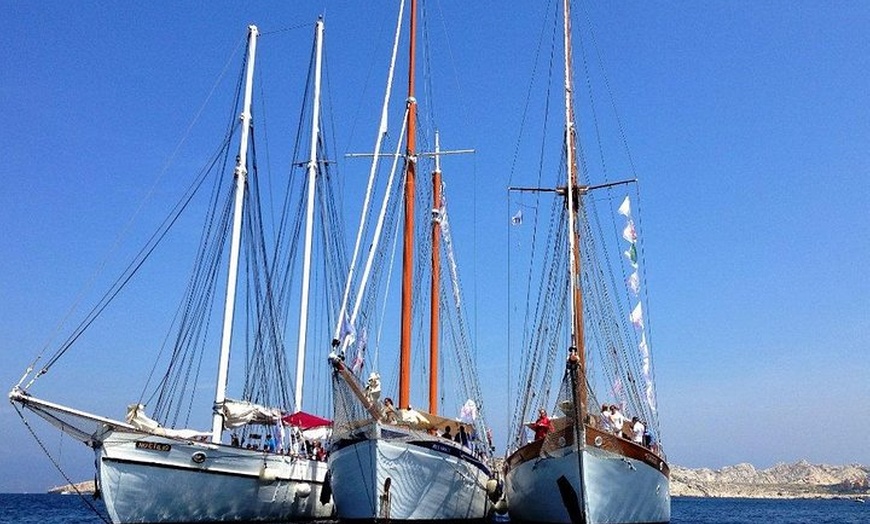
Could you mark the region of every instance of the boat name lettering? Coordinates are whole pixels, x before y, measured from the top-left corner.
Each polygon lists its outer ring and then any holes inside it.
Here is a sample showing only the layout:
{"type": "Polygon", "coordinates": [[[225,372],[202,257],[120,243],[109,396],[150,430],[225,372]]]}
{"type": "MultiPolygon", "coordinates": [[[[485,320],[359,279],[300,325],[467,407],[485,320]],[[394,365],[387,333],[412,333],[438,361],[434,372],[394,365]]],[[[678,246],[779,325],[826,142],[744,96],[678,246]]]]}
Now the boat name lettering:
{"type": "Polygon", "coordinates": [[[451,452],[451,448],[442,444],[436,443],[434,443],[431,447],[431,449],[442,452],[446,453],[450,453],[451,452]]]}
{"type": "Polygon", "coordinates": [[[171,445],[169,444],[160,443],[144,441],[136,441],[136,449],[143,449],[157,451],[167,452],[171,450],[171,445]]]}

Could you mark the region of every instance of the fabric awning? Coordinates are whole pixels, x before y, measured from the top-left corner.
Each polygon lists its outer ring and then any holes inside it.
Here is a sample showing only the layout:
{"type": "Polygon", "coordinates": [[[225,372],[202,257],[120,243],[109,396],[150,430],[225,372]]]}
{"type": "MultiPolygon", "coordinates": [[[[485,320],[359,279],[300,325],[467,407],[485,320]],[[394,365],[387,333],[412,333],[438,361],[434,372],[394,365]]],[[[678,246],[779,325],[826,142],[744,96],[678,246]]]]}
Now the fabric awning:
{"type": "Polygon", "coordinates": [[[282,421],[286,424],[298,427],[304,430],[316,427],[328,426],[332,424],[332,421],[304,412],[300,411],[295,413],[282,416],[282,421]]]}

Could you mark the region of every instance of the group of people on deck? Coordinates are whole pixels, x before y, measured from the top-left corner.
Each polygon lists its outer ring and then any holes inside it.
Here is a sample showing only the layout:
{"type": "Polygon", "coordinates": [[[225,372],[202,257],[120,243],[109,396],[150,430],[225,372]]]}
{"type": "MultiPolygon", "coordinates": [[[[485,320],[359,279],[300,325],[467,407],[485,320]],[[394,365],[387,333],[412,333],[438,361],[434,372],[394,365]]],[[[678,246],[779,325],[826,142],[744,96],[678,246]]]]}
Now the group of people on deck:
{"type": "Polygon", "coordinates": [[[601,409],[601,413],[597,418],[599,429],[614,434],[619,437],[633,441],[634,443],[648,447],[650,446],[650,434],[646,431],[646,427],[643,423],[637,416],[633,416],[630,420],[622,414],[619,408],[616,404],[609,405],[603,404],[601,409]]]}
{"type": "MultiPolygon", "coordinates": [[[[453,434],[451,426],[445,426],[444,430],[440,435],[441,437],[455,442],[469,449],[477,449],[477,439],[475,433],[466,431],[466,426],[462,424],[458,424],[457,431],[453,434]]],[[[396,423],[398,419],[396,408],[391,398],[387,397],[383,402],[382,415],[384,420],[391,423],[396,423]]],[[[429,433],[433,435],[439,435],[436,427],[429,428],[429,433]]]]}
{"type": "MultiPolygon", "coordinates": [[[[651,447],[651,436],[646,430],[646,426],[635,416],[629,419],[623,415],[616,404],[603,404],[600,415],[589,417],[591,424],[599,429],[647,447],[651,447]]],[[[543,439],[553,428],[550,420],[545,409],[539,409],[539,415],[535,422],[531,424],[535,440],[543,439]]]]}
{"type": "Polygon", "coordinates": [[[282,446],[278,442],[270,432],[266,434],[261,443],[259,434],[251,434],[249,442],[245,443],[245,436],[239,437],[236,433],[232,433],[230,445],[234,447],[246,448],[245,449],[298,457],[303,457],[311,460],[326,461],[328,453],[325,446],[320,440],[302,439],[293,439],[282,446]]]}

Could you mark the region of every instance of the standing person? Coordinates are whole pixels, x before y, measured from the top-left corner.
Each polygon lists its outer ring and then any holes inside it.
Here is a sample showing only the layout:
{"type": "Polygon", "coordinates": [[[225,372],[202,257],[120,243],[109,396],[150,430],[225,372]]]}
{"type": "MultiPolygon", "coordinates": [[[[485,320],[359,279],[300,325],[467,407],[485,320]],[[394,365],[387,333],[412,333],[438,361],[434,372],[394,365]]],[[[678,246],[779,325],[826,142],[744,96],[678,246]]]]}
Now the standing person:
{"type": "Polygon", "coordinates": [[[389,396],[384,401],[383,416],[386,422],[393,423],[397,422],[397,413],[392,400],[389,396]]]}
{"type": "Polygon", "coordinates": [[[632,428],[632,433],[631,437],[632,441],[638,444],[643,444],[645,428],[645,426],[636,416],[632,418],[631,426],[632,428]]]}
{"type": "Polygon", "coordinates": [[[457,433],[454,438],[454,441],[461,444],[462,446],[467,447],[469,446],[469,440],[464,425],[460,425],[457,433]]]}
{"type": "Polygon", "coordinates": [[[603,404],[601,408],[601,412],[599,416],[600,424],[600,429],[605,432],[609,433],[613,432],[610,420],[610,408],[607,404],[603,404]]]}
{"type": "Polygon", "coordinates": [[[623,425],[625,421],[625,418],[620,411],[617,405],[615,404],[610,406],[610,422],[613,429],[613,433],[620,437],[624,436],[622,432],[623,425]]]}
{"type": "Polygon", "coordinates": [[[534,434],[534,440],[542,440],[551,430],[551,424],[545,409],[541,408],[539,411],[538,419],[534,423],[532,427],[534,434]]]}

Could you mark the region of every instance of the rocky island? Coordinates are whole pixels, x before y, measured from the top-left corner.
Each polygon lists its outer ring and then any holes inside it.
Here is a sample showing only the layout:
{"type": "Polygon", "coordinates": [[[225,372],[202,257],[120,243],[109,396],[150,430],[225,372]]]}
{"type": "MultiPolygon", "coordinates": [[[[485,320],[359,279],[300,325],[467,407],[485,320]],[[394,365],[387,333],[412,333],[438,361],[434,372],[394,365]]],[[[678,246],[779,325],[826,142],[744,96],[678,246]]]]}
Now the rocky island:
{"type": "Polygon", "coordinates": [[[758,470],[751,464],[744,463],[713,470],[705,468],[691,469],[675,466],[671,470],[671,494],[675,497],[687,496],[725,498],[851,498],[863,500],[870,497],[870,467],[858,465],[835,466],[811,464],[805,460],[792,464],[778,464],[768,469],[758,470]]]}

